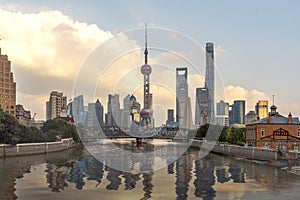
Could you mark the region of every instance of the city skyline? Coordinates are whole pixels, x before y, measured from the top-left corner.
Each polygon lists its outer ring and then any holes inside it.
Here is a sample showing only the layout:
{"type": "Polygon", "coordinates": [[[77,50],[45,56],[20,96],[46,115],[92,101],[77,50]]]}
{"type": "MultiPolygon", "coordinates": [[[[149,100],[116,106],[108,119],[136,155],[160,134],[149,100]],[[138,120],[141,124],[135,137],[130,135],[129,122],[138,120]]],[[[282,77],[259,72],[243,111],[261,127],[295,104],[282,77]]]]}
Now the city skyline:
{"type": "MultiPolygon", "coordinates": [[[[139,26],[146,21],[153,26],[161,26],[179,31],[193,38],[199,43],[204,45],[206,41],[212,41],[215,45],[216,66],[224,81],[226,96],[225,102],[233,103],[233,99],[246,99],[246,112],[254,109],[255,103],[260,99],[270,100],[275,93],[275,103],[280,109],[280,113],[287,114],[292,111],[293,116],[300,116],[300,97],[293,91],[297,91],[297,61],[295,54],[299,41],[295,39],[299,32],[298,28],[294,27],[291,22],[298,9],[297,6],[283,4],[278,8],[265,2],[258,4],[253,4],[247,8],[235,2],[235,8],[240,7],[240,11],[236,10],[231,14],[221,9],[224,4],[214,6],[216,16],[210,19],[213,22],[217,22],[215,28],[202,20],[203,16],[214,9],[209,3],[197,3],[185,4],[183,8],[194,10],[196,6],[207,5],[208,9],[202,13],[191,12],[193,16],[201,20],[202,24],[185,24],[173,21],[169,23],[178,6],[172,5],[173,10],[168,18],[164,15],[162,7],[153,16],[144,14],[137,18],[132,17],[130,11],[123,10],[118,16],[125,16],[114,20],[109,24],[105,17],[113,17],[106,11],[101,14],[78,14],[77,12],[80,5],[88,10],[93,11],[91,7],[80,2],[76,5],[67,7],[61,6],[67,3],[63,1],[42,3],[27,0],[26,5],[20,1],[16,1],[12,4],[7,1],[0,1],[0,11],[1,19],[5,19],[6,23],[3,22],[0,32],[2,54],[7,54],[12,63],[12,69],[14,73],[14,79],[17,83],[17,104],[22,104],[33,113],[38,113],[37,118],[42,120],[45,115],[45,108],[44,103],[47,99],[50,91],[54,90],[63,91],[68,97],[72,96],[72,85],[79,67],[89,53],[99,44],[119,32],[139,26]],[[240,19],[232,20],[232,24],[227,23],[228,27],[221,26],[220,16],[224,16],[226,21],[234,18],[241,11],[248,13],[252,12],[257,14],[254,21],[243,15],[240,19]],[[237,23],[246,20],[242,28],[245,32],[239,34],[234,32],[237,23]],[[44,42],[46,33],[57,37],[44,42]],[[284,77],[282,83],[277,83],[273,80],[278,76],[284,77]],[[25,20],[30,20],[35,22],[33,27],[26,25],[25,20]],[[275,16],[273,12],[278,11],[287,15],[275,16]],[[282,47],[288,42],[289,48],[283,51],[282,47]],[[78,40],[79,46],[74,46],[73,39],[78,40]],[[74,29],[73,37],[63,37],[68,35],[74,29]],[[49,25],[49,29],[40,29],[44,25],[49,25]],[[72,49],[76,49],[71,54],[66,44],[72,49]],[[125,24],[120,23],[125,19],[129,20],[125,24]],[[261,33],[265,36],[270,33],[270,37],[262,37],[261,33]],[[37,39],[32,41],[33,34],[37,39]],[[24,37],[20,40],[20,32],[24,37]],[[252,30],[251,35],[246,30],[252,30]],[[55,50],[49,52],[49,47],[55,50]],[[49,55],[46,61],[44,55],[49,55]],[[204,30],[205,25],[210,28],[204,30]],[[161,20],[157,23],[159,15],[161,20]],[[268,9],[264,9],[268,4],[268,9]],[[20,22],[21,26],[17,26],[20,22]]],[[[136,11],[142,13],[145,5],[155,9],[159,5],[154,3],[140,3],[134,2],[127,5],[122,4],[114,8],[118,10],[121,6],[130,7],[134,4],[141,9],[136,11]]],[[[108,5],[104,3],[96,9],[113,9],[108,5]]],[[[141,66],[143,57],[138,60],[136,67],[141,66]]],[[[192,20],[187,16],[181,16],[186,20],[192,20]]],[[[100,100],[106,106],[106,98],[100,100]]],[[[191,98],[196,96],[189,90],[191,98]]],[[[200,66],[204,71],[204,64],[200,66]]],[[[154,59],[152,54],[149,59],[154,59]]],[[[221,100],[216,98],[215,102],[221,100]]],[[[174,108],[174,105],[167,108],[174,108]]]]}

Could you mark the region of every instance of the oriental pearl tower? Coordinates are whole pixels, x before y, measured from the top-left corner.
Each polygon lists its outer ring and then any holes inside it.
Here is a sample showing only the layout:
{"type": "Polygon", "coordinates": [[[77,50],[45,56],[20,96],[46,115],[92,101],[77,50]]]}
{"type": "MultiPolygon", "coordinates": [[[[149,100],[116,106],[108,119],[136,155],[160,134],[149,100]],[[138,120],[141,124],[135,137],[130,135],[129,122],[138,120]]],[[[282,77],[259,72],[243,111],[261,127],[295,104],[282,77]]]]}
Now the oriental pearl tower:
{"type": "Polygon", "coordinates": [[[141,72],[144,76],[144,108],[141,110],[140,115],[141,119],[141,123],[140,123],[142,127],[148,127],[152,125],[152,94],[150,94],[150,75],[152,71],[152,69],[150,65],[148,63],[148,59],[147,40],[147,25],[145,25],[145,49],[144,53],[145,57],[145,63],[141,68],[141,72]]]}

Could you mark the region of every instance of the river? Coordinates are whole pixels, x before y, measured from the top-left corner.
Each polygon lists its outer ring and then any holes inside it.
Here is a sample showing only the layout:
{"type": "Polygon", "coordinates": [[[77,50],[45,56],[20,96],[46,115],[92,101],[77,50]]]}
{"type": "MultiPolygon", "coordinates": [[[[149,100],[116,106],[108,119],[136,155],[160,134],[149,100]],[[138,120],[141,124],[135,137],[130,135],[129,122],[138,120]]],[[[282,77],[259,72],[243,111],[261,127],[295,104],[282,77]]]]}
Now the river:
{"type": "MultiPolygon", "coordinates": [[[[6,158],[0,160],[0,199],[42,200],[65,199],[90,199],[128,200],[137,199],[260,199],[300,199],[300,176],[291,174],[282,169],[236,160],[229,157],[212,154],[200,159],[198,155],[199,150],[194,148],[188,148],[178,159],[166,166],[153,171],[152,165],[158,160],[162,162],[163,160],[155,158],[147,158],[147,165],[143,165],[134,157],[126,160],[115,157],[105,157],[105,161],[100,162],[86,150],[82,148],[74,148],[66,151],[39,155],[6,158]],[[119,160],[120,165],[127,165],[130,160],[132,172],[118,170],[111,167],[114,160],[119,160]]],[[[124,141],[120,142],[115,140],[114,143],[110,141],[97,145],[103,154],[113,154],[112,144],[123,144],[127,152],[136,149],[131,141],[124,141]]],[[[140,152],[153,150],[160,147],[161,142],[153,141],[139,147],[140,152]]],[[[174,151],[181,145],[174,143],[174,151]]]]}

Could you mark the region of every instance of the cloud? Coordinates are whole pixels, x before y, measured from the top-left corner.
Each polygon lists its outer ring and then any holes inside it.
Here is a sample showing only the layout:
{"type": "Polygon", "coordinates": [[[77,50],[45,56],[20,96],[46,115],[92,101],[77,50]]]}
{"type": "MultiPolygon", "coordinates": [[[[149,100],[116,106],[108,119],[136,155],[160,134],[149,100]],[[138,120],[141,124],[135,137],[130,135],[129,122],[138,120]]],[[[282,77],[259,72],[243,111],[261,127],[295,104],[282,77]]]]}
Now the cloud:
{"type": "Polygon", "coordinates": [[[0,30],[2,41],[3,50],[8,54],[13,61],[13,63],[16,68],[20,67],[34,70],[33,72],[42,76],[48,76],[69,78],[75,76],[76,72],[83,61],[98,44],[113,36],[110,32],[101,30],[98,26],[93,24],[89,25],[88,24],[75,21],[69,17],[58,11],[44,11],[37,13],[28,13],[14,12],[0,9],[0,21],[1,25],[0,30]]]}
{"type": "Polygon", "coordinates": [[[12,63],[12,68],[17,86],[17,103],[22,103],[26,108],[38,113],[38,118],[44,118],[45,114],[45,102],[48,100],[50,91],[55,90],[62,91],[70,97],[73,82],[81,65],[89,54],[101,43],[112,37],[112,33],[103,30],[94,24],[88,24],[76,21],[59,11],[44,11],[36,13],[25,13],[10,10],[18,10],[16,4],[0,8],[0,33],[2,54],[7,54],[12,63]]]}
{"type": "Polygon", "coordinates": [[[234,100],[246,100],[246,107],[247,111],[254,110],[255,110],[255,104],[256,104],[258,100],[268,100],[268,96],[264,92],[254,89],[250,90],[242,87],[240,86],[229,85],[225,87],[226,99],[226,101],[232,104],[234,100]]]}
{"type": "Polygon", "coordinates": [[[46,105],[46,101],[50,100],[49,99],[49,95],[45,94],[33,94],[35,95],[29,94],[27,92],[27,94],[19,92],[17,94],[17,104],[21,104],[24,105],[24,109],[26,110],[30,110],[31,112],[31,116],[33,116],[35,112],[36,113],[37,113],[36,119],[45,119],[46,105]]]}

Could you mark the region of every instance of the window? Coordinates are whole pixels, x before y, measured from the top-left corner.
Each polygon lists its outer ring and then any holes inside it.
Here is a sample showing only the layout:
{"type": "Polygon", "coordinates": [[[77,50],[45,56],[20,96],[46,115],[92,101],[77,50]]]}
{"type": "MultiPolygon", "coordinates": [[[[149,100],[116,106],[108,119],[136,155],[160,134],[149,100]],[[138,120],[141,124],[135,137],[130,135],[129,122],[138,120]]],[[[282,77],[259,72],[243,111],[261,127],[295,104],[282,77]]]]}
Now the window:
{"type": "Polygon", "coordinates": [[[300,137],[300,129],[297,129],[297,136],[300,137]]]}
{"type": "Polygon", "coordinates": [[[261,130],[261,136],[264,137],[265,135],[265,129],[263,127],[261,130]]]}

